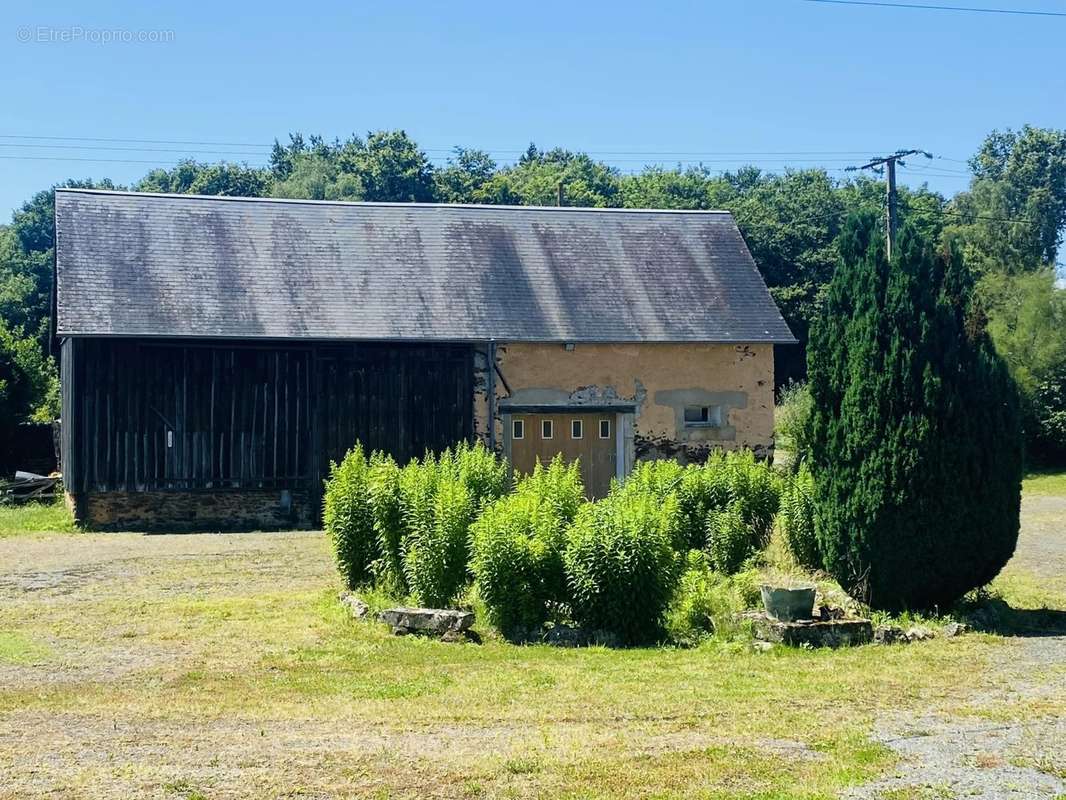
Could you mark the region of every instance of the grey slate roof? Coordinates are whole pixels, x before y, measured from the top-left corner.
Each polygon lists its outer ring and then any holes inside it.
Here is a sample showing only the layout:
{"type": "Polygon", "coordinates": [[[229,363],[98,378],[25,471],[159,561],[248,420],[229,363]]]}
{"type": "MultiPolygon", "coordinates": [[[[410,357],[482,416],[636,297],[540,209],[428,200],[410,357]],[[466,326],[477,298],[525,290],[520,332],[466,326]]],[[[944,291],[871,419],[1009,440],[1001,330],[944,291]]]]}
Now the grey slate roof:
{"type": "Polygon", "coordinates": [[[793,340],[729,213],[295,201],[57,189],[56,208],[58,335],[348,339],[651,342],[789,342],[793,340]]]}

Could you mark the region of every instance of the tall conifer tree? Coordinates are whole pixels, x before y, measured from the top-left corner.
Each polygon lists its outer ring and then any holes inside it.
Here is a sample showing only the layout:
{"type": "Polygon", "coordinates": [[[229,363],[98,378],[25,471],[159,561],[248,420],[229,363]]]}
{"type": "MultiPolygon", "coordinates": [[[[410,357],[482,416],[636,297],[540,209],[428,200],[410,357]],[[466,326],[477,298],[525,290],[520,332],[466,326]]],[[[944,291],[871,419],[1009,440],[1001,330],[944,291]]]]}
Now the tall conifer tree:
{"type": "Polygon", "coordinates": [[[1018,394],[1005,366],[993,349],[978,308],[971,301],[973,280],[958,254],[938,252],[910,225],[903,226],[892,263],[887,262],[880,222],[873,214],[850,218],[841,237],[841,260],[830,284],[825,311],[812,330],[807,358],[813,407],[810,423],[818,537],[827,568],[850,594],[876,607],[889,609],[942,607],[994,578],[1013,553],[1018,536],[1022,455],[1018,394]]]}

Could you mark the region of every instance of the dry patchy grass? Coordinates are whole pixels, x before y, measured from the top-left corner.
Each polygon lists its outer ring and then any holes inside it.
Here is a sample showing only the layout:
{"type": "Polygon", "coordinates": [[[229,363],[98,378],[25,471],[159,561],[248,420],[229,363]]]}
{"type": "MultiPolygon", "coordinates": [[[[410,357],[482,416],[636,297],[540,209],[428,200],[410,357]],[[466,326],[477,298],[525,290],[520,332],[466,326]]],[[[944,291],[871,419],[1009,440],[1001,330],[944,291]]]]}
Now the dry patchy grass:
{"type": "Polygon", "coordinates": [[[6,550],[27,549],[2,579],[5,600],[0,611],[0,710],[0,770],[13,777],[4,790],[17,794],[153,796],[165,785],[186,787],[207,797],[352,795],[447,796],[583,796],[830,797],[841,787],[875,775],[892,760],[887,750],[866,740],[870,720],[880,709],[955,703],[983,679],[982,666],[1001,643],[993,637],[975,636],[907,648],[755,652],[743,644],[711,643],[695,650],[516,647],[488,637],[484,645],[456,645],[391,635],[383,625],[347,620],[335,600],[334,578],[324,540],[315,534],[148,537],[124,535],[12,539],[6,550]],[[44,769],[34,762],[44,748],[51,752],[44,769]]]}
{"type": "MultiPolygon", "coordinates": [[[[0,798],[105,796],[187,798],[274,797],[599,797],[824,798],[884,772],[895,756],[869,738],[873,720],[886,711],[964,710],[973,697],[1002,679],[995,670],[1012,644],[999,636],[973,635],[910,646],[809,652],[777,648],[763,654],[742,643],[709,642],[694,650],[515,647],[488,635],[484,644],[450,644],[393,635],[381,624],[348,620],[335,599],[338,587],[324,538],[318,534],[262,534],[170,536],[41,534],[0,540],[0,775],[0,798]]],[[[1066,608],[1066,595],[1013,569],[997,585],[1017,606],[1066,608]]],[[[1064,712],[1060,693],[998,706],[994,713],[1010,719],[1064,712]]]]}

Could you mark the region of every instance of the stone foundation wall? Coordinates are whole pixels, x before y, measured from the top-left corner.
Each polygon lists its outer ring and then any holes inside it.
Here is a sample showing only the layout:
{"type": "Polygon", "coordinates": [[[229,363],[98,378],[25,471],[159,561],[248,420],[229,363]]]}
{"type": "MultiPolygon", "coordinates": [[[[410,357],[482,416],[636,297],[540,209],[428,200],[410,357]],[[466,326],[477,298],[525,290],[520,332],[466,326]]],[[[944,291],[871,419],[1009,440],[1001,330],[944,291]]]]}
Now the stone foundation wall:
{"type": "Polygon", "coordinates": [[[159,492],[94,492],[67,498],[78,524],[96,530],[166,531],[225,531],[307,529],[315,527],[317,515],[310,493],[305,490],[243,490],[210,491],[195,490],[159,492]]]}

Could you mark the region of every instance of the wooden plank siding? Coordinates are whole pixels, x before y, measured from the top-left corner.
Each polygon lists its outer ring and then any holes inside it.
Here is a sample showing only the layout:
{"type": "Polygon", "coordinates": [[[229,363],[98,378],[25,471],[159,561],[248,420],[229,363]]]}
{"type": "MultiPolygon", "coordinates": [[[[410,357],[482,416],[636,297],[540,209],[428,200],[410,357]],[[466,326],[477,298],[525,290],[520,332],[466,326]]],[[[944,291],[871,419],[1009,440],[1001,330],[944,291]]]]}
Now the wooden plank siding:
{"type": "Polygon", "coordinates": [[[249,344],[233,342],[149,342],[127,339],[67,339],[62,346],[62,467],[68,489],[73,492],[263,488],[318,489],[331,461],[338,459],[358,440],[404,460],[428,450],[440,450],[473,435],[473,382],[472,348],[460,345],[416,346],[385,344],[249,344]]]}

